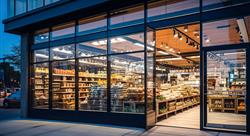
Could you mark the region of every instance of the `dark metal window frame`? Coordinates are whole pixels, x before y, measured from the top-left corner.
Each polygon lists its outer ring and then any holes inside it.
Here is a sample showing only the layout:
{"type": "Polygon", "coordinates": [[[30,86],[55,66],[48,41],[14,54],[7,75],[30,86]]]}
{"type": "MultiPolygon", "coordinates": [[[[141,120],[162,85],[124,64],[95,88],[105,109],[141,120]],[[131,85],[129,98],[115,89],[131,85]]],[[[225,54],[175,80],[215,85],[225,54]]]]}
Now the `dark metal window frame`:
{"type": "MultiPolygon", "coordinates": [[[[119,28],[110,30],[110,12],[107,12],[107,32],[99,32],[91,34],[78,36],[73,37],[71,40],[63,39],[57,41],[53,41],[49,40],[49,42],[37,44],[31,47],[30,53],[31,51],[36,49],[47,48],[53,47],[50,45],[56,42],[60,43],[62,41],[66,42],[67,41],[74,42],[75,47],[77,43],[82,42],[89,39],[88,36],[92,35],[101,38],[96,35],[103,34],[107,34],[103,38],[107,38],[107,54],[105,55],[107,58],[107,96],[107,112],[87,111],[79,111],[77,103],[78,103],[78,80],[77,74],[76,77],[76,99],[75,97],[76,105],[76,110],[71,114],[78,115],[86,115],[89,117],[97,117],[94,115],[102,115],[105,117],[113,116],[111,120],[118,116],[126,118],[127,117],[135,118],[133,117],[142,118],[145,122],[144,127],[147,128],[147,91],[147,68],[146,70],[147,62],[147,29],[149,28],[162,27],[160,28],[190,23],[199,23],[200,27],[200,102],[200,130],[215,130],[205,127],[206,121],[205,99],[206,76],[206,64],[205,60],[206,51],[210,50],[227,49],[238,49],[243,48],[247,49],[247,58],[250,57],[249,48],[250,43],[234,45],[233,46],[225,45],[221,45],[217,47],[203,47],[202,41],[203,29],[203,23],[207,22],[212,21],[242,16],[246,16],[250,14],[248,10],[241,10],[250,8],[250,4],[242,5],[237,5],[214,10],[210,11],[202,11],[202,0],[200,0],[200,12],[183,16],[176,16],[178,17],[152,22],[147,22],[147,2],[144,3],[144,24],[119,28]],[[143,27],[144,37],[144,52],[144,66],[145,70],[144,79],[145,77],[144,86],[144,97],[145,111],[143,115],[137,115],[133,113],[115,113],[111,112],[110,86],[111,70],[110,62],[111,52],[111,46],[110,37],[116,36],[122,34],[122,33],[127,34],[136,33],[133,28],[137,27],[143,27]],[[233,8],[234,9],[240,12],[234,12],[233,8]],[[119,33],[113,34],[115,32],[119,33]]],[[[41,117],[41,113],[40,115],[39,112],[46,113],[55,113],[56,115],[63,114],[67,114],[71,111],[67,111],[67,113],[60,111],[52,110],[52,102],[51,100],[52,96],[51,87],[52,85],[50,80],[49,95],[49,110],[40,110],[34,109],[30,106],[29,106],[31,114],[37,117],[41,117]]],[[[250,134],[250,110],[247,110],[246,114],[247,118],[247,126],[246,133],[250,134]]],[[[250,109],[250,96],[247,91],[247,100],[246,105],[247,109],[250,109]]],[[[128,125],[133,126],[132,122],[124,120],[126,121],[122,124],[117,122],[118,125],[128,125]]],[[[85,122],[91,122],[104,123],[98,121],[98,119],[90,121],[88,118],[85,122]]],[[[75,55],[76,64],[75,68],[79,69],[78,68],[78,59],[75,55]]],[[[52,71],[51,61],[47,61],[49,62],[49,70],[52,71]]],[[[247,59],[247,68],[249,68],[250,64],[247,59]]],[[[52,72],[49,72],[49,77],[52,78],[52,72]]],[[[247,77],[250,77],[250,72],[247,72],[247,77]]],[[[250,85],[247,85],[247,90],[250,90],[250,85]]],[[[29,96],[32,96],[33,92],[31,91],[29,96]]],[[[68,119],[60,118],[57,119],[67,120],[68,119]]],[[[76,26],[79,20],[76,20],[76,26]]],[[[32,67],[32,65],[37,63],[30,63],[32,67]]],[[[224,130],[216,130],[217,131],[226,131],[224,130]]],[[[32,101],[32,97],[28,98],[32,101]]],[[[74,118],[69,119],[74,121],[74,118]]],[[[137,52],[129,52],[132,53],[138,53],[137,52]]],[[[246,80],[249,82],[250,78],[246,80]]],[[[118,53],[121,54],[127,54],[125,53],[118,53]]],[[[154,103],[154,109],[156,108],[154,103]]],[[[90,39],[94,40],[95,38],[90,39]]],[[[51,26],[50,31],[51,33],[51,26]]],[[[155,90],[154,93],[155,96],[155,90]]],[[[46,117],[49,118],[49,116],[46,117]]]]}

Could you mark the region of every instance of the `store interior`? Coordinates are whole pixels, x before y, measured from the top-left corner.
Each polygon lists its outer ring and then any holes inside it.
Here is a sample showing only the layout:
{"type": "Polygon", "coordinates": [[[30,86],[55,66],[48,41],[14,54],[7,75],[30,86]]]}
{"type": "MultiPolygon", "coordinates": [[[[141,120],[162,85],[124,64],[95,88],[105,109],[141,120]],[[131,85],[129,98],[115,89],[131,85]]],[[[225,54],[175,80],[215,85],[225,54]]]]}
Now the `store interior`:
{"type": "MultiPolygon", "coordinates": [[[[200,33],[199,24],[189,24],[191,25],[186,25],[157,30],[155,35],[157,52],[156,53],[156,109],[157,125],[166,126],[192,128],[200,129],[200,44],[200,33]]],[[[207,93],[205,94],[207,107],[206,113],[207,117],[207,127],[213,127],[227,129],[245,130],[246,122],[245,108],[246,86],[246,51],[243,49],[239,49],[235,50],[212,51],[208,52],[206,56],[207,60],[206,68],[207,74],[207,93]]],[[[229,27],[221,29],[218,27],[221,26],[226,22],[213,23],[206,25],[207,31],[204,32],[203,41],[205,46],[221,43],[225,40],[236,43],[243,40],[238,27],[236,21],[228,21],[229,27]],[[229,39],[223,39],[223,36],[229,39]]]]}
{"type": "MultiPolygon", "coordinates": [[[[52,47],[45,49],[35,50],[34,55],[34,62],[32,75],[33,104],[33,108],[48,109],[49,85],[51,81],[52,103],[52,110],[75,110],[77,107],[79,111],[107,111],[107,77],[110,77],[111,107],[111,112],[117,112],[143,114],[145,109],[144,106],[144,40],[144,32],[134,34],[115,37],[111,37],[111,54],[109,55],[110,69],[108,72],[106,50],[107,52],[107,40],[101,39],[74,44],[52,47]],[[79,100],[76,108],[76,96],[79,100]],[[50,72],[53,78],[49,78],[50,72]]],[[[148,38],[148,50],[152,50],[156,45],[156,56],[155,60],[156,64],[156,77],[155,81],[156,85],[156,115],[157,125],[171,126],[176,127],[199,128],[200,118],[200,31],[199,24],[189,24],[180,26],[166,28],[154,31],[155,34],[148,38]],[[149,41],[152,37],[153,41],[149,41]]],[[[215,51],[207,52],[207,82],[207,93],[205,94],[207,107],[207,126],[212,127],[218,127],[236,129],[245,129],[246,119],[245,111],[246,79],[246,51],[243,49],[215,51]]],[[[232,22],[229,21],[230,25],[227,29],[218,27],[226,22],[208,24],[203,28],[208,28],[204,33],[203,38],[204,46],[212,45],[224,42],[221,39],[235,43],[243,40],[239,33],[241,28],[237,28],[237,21],[232,22]]],[[[148,88],[153,87],[152,80],[153,76],[149,79],[149,73],[148,76],[148,88]]],[[[148,101],[152,102],[152,89],[148,92],[148,101]]]]}

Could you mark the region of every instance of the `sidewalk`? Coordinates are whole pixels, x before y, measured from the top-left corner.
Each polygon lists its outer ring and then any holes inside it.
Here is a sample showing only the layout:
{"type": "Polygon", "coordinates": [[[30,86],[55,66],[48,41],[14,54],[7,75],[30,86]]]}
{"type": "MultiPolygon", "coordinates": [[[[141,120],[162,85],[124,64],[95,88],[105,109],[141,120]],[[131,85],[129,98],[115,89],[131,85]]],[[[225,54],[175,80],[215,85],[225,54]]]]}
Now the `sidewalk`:
{"type": "Polygon", "coordinates": [[[123,127],[107,125],[86,124],[80,123],[75,123],[55,121],[35,120],[28,119],[24,120],[20,119],[15,120],[1,121],[0,124],[0,136],[242,136],[244,135],[237,134],[223,133],[203,131],[192,129],[175,128],[167,127],[162,127],[158,126],[153,128],[148,131],[142,130],[144,129],[123,127]]]}

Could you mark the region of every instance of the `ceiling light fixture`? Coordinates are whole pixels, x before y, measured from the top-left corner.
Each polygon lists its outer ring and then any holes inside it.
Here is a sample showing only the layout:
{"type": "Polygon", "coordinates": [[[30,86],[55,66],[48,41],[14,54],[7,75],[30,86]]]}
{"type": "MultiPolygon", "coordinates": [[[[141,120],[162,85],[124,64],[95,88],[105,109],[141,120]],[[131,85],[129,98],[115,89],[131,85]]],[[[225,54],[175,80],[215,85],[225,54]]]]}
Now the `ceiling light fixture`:
{"type": "Polygon", "coordinates": [[[175,30],[173,30],[174,36],[175,39],[176,37],[177,39],[178,35],[175,30]]]}
{"type": "Polygon", "coordinates": [[[58,52],[64,53],[67,54],[73,54],[72,51],[66,50],[63,48],[64,49],[54,48],[53,51],[58,52]]]}
{"type": "Polygon", "coordinates": [[[211,41],[208,39],[205,40],[207,44],[208,43],[211,41]]]}
{"type": "Polygon", "coordinates": [[[178,35],[179,40],[182,40],[184,38],[179,34],[178,33],[179,37],[178,35]]]}
{"type": "Polygon", "coordinates": [[[163,51],[157,51],[160,53],[165,55],[169,55],[169,54],[163,51]]]}
{"type": "Polygon", "coordinates": [[[161,59],[155,60],[158,61],[165,61],[178,60],[182,60],[184,58],[181,57],[177,57],[179,58],[171,58],[161,59]]]}
{"type": "Polygon", "coordinates": [[[188,32],[188,26],[184,26],[184,32],[188,32]]]}

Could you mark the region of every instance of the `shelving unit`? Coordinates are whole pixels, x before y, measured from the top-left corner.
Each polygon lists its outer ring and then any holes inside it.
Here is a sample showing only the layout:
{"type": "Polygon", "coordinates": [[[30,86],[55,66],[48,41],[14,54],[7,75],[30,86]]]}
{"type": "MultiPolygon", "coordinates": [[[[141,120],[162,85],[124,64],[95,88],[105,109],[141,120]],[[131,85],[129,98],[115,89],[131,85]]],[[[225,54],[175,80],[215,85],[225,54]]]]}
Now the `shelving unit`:
{"type": "Polygon", "coordinates": [[[157,100],[156,103],[157,109],[156,111],[157,121],[161,121],[159,120],[165,119],[172,115],[179,114],[177,113],[182,112],[190,108],[194,108],[192,107],[199,105],[200,101],[199,95],[190,95],[192,96],[188,96],[179,98],[164,100],[157,100]]]}
{"type": "Polygon", "coordinates": [[[209,98],[208,96],[209,106],[209,111],[211,111],[216,112],[214,111],[221,112],[232,112],[236,113],[245,112],[245,99],[243,98],[239,98],[235,96],[233,97],[220,97],[210,96],[209,98]]]}

